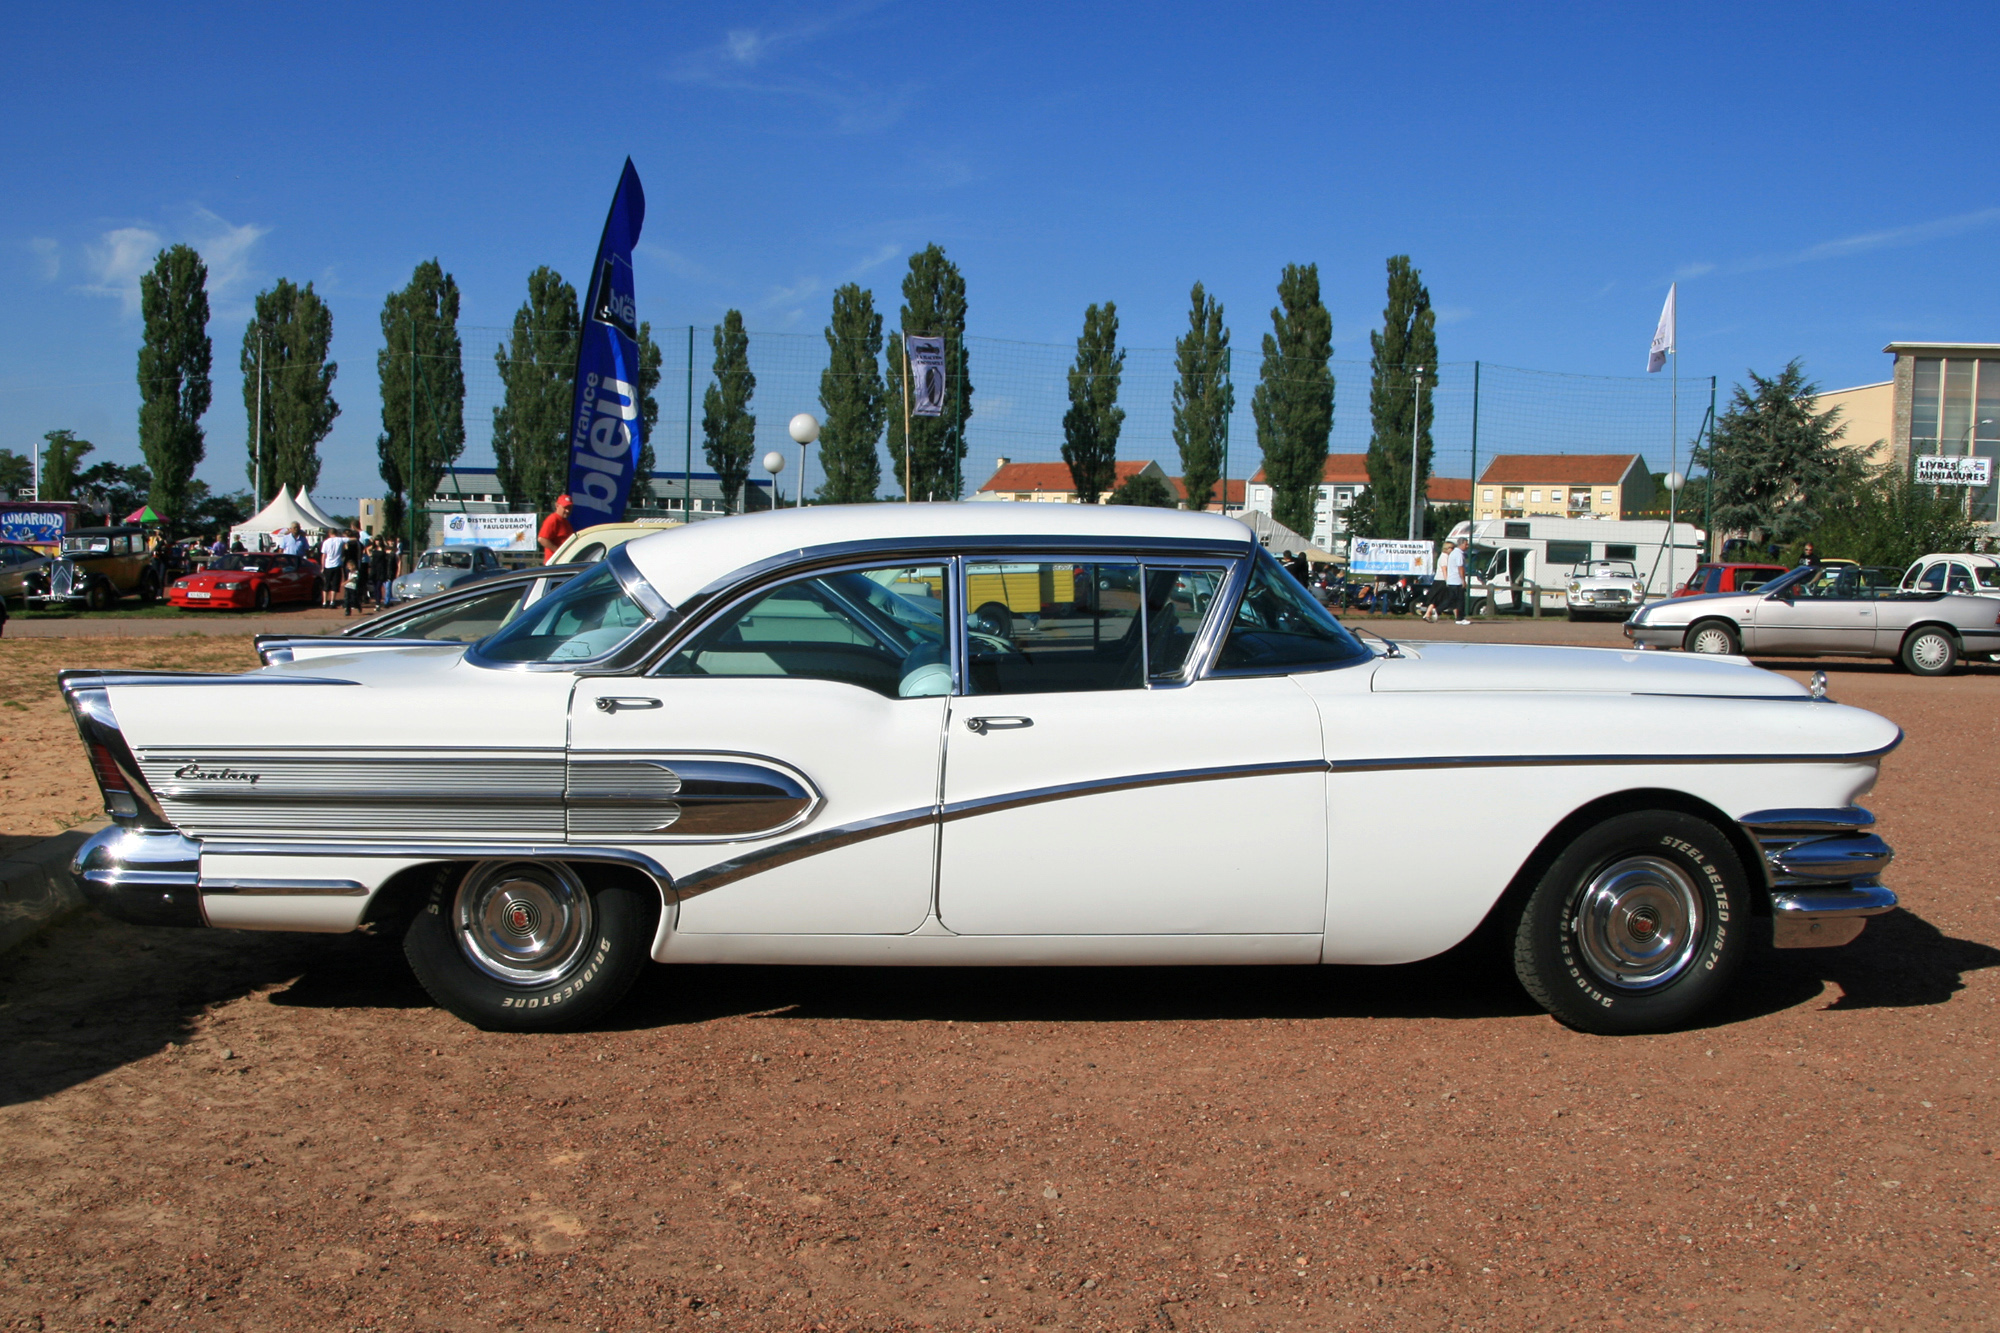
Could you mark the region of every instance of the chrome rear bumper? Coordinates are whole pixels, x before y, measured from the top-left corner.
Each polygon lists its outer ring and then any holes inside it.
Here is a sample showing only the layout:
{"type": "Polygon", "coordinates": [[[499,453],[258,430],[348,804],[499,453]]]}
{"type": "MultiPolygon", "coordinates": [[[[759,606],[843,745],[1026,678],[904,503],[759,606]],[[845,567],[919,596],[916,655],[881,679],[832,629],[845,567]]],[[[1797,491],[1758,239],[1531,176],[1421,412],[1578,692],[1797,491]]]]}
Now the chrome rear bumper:
{"type": "Polygon", "coordinates": [[[88,903],[111,917],[138,925],[196,927],[205,925],[200,889],[200,849],[197,843],[171,830],[132,829],[113,824],[92,836],[77,852],[70,869],[88,903]]]}
{"type": "Polygon", "coordinates": [[[1739,819],[1763,851],[1770,885],[1774,948],[1830,947],[1849,943],[1861,933],[1868,918],[1895,909],[1898,897],[1877,878],[1893,860],[1893,850],[1871,830],[1873,814],[1856,806],[1834,809],[1786,809],[1755,812],[1739,819]]]}

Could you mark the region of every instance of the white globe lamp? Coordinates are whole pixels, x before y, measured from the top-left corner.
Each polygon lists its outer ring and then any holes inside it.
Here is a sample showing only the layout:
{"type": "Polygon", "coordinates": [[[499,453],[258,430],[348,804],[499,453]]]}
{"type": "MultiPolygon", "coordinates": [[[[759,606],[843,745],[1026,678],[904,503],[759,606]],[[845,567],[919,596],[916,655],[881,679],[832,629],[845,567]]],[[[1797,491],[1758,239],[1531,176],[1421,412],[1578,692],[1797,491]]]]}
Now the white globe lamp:
{"type": "Polygon", "coordinates": [[[801,471],[800,491],[795,503],[802,506],[804,483],[806,472],[806,447],[816,441],[820,432],[820,422],[811,413],[801,412],[792,418],[788,427],[791,438],[800,445],[801,471]]]}
{"type": "Polygon", "coordinates": [[[785,469],[786,461],[782,453],[773,449],[762,457],[762,463],[772,478],[772,507],[776,509],[778,497],[776,481],[778,475],[785,469]]]}

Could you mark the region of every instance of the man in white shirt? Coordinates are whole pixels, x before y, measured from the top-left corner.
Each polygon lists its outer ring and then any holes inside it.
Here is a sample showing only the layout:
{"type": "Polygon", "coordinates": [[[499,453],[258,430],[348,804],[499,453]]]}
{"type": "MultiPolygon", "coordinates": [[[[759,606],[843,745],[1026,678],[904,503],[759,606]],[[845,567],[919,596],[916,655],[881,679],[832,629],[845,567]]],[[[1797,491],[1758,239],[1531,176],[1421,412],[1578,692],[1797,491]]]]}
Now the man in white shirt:
{"type": "Polygon", "coordinates": [[[335,606],[341,592],[348,541],[340,529],[330,530],[321,545],[321,563],[323,574],[323,590],[322,605],[328,607],[335,606]]]}
{"type": "Polygon", "coordinates": [[[1468,555],[1469,539],[1461,537],[1445,558],[1444,580],[1445,584],[1445,600],[1454,616],[1456,624],[1465,625],[1470,623],[1466,615],[1466,566],[1468,555]]]}

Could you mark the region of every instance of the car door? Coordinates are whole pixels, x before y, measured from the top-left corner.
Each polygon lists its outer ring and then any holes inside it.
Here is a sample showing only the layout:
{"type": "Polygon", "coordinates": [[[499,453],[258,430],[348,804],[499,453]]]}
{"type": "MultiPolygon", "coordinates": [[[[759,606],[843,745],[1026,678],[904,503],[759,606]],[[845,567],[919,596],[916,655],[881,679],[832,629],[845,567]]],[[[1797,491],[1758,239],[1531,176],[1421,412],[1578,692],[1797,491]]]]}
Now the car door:
{"type": "Polygon", "coordinates": [[[1023,563],[968,559],[964,567],[968,669],[947,730],[938,899],[941,924],[960,935],[1317,935],[1325,917],[1325,778],[1317,708],[1285,674],[1184,681],[1181,672],[1206,615],[1222,613],[1224,566],[1165,561],[1042,558],[1023,563]],[[1022,588],[1040,588],[1040,610],[1022,614],[1015,599],[1022,588]],[[1017,608],[1003,626],[977,610],[996,601],[1017,608]]]}
{"type": "Polygon", "coordinates": [[[1746,647],[1759,653],[1869,653],[1873,648],[1876,625],[1875,601],[1861,595],[1857,572],[1849,566],[1827,567],[1777,593],[1753,602],[1752,626],[1746,647]]]}
{"type": "Polygon", "coordinates": [[[945,563],[860,565],[778,581],[720,608],[649,675],[583,677],[572,695],[569,749],[569,840],[639,849],[669,869],[682,896],[676,929],[683,933],[900,934],[922,927],[933,906],[939,765],[952,672],[944,600],[950,587],[945,563]]]}

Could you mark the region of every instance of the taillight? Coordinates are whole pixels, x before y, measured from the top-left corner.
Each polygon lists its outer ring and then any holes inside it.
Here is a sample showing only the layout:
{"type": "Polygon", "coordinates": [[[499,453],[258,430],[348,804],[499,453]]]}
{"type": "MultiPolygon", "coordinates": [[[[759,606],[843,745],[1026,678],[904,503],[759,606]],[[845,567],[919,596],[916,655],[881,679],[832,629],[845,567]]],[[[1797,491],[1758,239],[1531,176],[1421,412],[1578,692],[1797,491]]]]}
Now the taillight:
{"type": "Polygon", "coordinates": [[[101,789],[108,795],[113,792],[120,792],[131,795],[131,788],[109,747],[101,743],[92,743],[87,747],[96,777],[101,789]]]}

